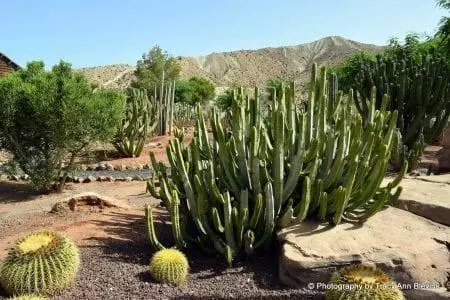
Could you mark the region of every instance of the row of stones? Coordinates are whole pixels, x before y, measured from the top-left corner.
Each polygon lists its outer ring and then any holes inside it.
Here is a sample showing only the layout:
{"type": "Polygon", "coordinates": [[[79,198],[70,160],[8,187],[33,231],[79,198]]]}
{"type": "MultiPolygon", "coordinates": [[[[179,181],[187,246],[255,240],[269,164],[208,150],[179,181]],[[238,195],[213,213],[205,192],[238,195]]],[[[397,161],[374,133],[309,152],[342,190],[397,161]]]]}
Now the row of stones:
{"type": "Polygon", "coordinates": [[[137,170],[150,169],[150,165],[148,164],[141,164],[123,165],[125,164],[114,165],[107,163],[102,162],[97,164],[91,165],[87,165],[81,164],[75,167],[76,172],[77,171],[96,171],[113,170],[118,171],[133,170],[137,170]]]}
{"type": "MultiPolygon", "coordinates": [[[[132,176],[123,177],[101,176],[96,176],[80,177],[76,176],[72,177],[67,175],[66,182],[81,183],[88,183],[96,181],[105,182],[121,182],[142,181],[146,181],[152,178],[150,177],[145,177],[137,175],[130,177],[132,176]]],[[[25,181],[29,179],[29,175],[4,175],[0,174],[0,180],[4,180],[21,181],[25,181]]]]}

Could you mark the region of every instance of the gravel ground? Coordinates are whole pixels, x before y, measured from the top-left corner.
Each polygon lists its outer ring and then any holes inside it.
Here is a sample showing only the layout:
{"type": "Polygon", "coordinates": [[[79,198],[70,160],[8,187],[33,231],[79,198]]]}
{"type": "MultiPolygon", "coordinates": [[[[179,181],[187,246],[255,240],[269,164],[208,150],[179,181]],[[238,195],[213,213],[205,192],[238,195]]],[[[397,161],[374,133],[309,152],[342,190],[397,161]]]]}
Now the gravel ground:
{"type": "MultiPolygon", "coordinates": [[[[148,262],[152,253],[145,235],[145,228],[143,220],[135,220],[120,226],[104,224],[107,228],[108,237],[91,239],[81,245],[82,266],[76,284],[63,293],[53,299],[196,299],[320,299],[320,295],[315,294],[311,291],[287,288],[279,285],[277,267],[278,256],[276,252],[241,262],[236,262],[231,268],[227,267],[222,257],[206,256],[194,249],[187,252],[191,270],[187,284],[180,287],[171,286],[154,282],[148,272],[148,262]]],[[[160,224],[158,232],[162,232],[160,239],[167,245],[167,228],[160,224]]],[[[0,297],[5,295],[0,291],[0,297]]]]}

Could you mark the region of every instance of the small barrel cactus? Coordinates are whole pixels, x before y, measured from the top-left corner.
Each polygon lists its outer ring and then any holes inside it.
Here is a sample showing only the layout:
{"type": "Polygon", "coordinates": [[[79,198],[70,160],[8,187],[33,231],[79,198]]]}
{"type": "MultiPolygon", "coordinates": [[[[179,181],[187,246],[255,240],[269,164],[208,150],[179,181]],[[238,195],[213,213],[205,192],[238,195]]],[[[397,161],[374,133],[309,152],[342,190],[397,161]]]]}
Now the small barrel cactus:
{"type": "Polygon", "coordinates": [[[34,295],[21,295],[23,296],[12,297],[14,298],[9,298],[9,300],[48,300],[48,298],[42,296],[34,295]]]}
{"type": "Polygon", "coordinates": [[[378,269],[369,267],[367,266],[360,265],[356,266],[351,266],[343,268],[336,273],[332,278],[330,282],[331,286],[326,290],[325,297],[326,300],[357,300],[361,299],[398,300],[404,300],[405,298],[402,292],[391,278],[378,269]]]}
{"type": "Polygon", "coordinates": [[[157,281],[163,283],[167,283],[177,285],[181,284],[186,282],[189,270],[189,266],[188,261],[186,257],[183,253],[176,249],[170,248],[172,249],[164,249],[156,252],[153,256],[150,262],[150,272],[153,278],[157,281]]]}
{"type": "Polygon", "coordinates": [[[7,293],[11,295],[51,295],[61,291],[74,281],[80,264],[79,252],[75,244],[68,238],[56,232],[40,232],[30,234],[18,240],[16,244],[9,252],[7,256],[0,266],[0,280],[1,284],[7,293]]]}

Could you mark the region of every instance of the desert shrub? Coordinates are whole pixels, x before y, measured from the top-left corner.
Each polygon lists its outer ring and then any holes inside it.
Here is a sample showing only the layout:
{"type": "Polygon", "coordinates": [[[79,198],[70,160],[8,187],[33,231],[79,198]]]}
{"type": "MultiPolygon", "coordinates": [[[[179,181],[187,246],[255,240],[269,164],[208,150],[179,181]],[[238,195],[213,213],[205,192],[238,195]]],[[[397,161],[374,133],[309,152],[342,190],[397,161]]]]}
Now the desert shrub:
{"type": "Polygon", "coordinates": [[[208,79],[196,77],[193,77],[187,80],[182,80],[178,81],[175,91],[175,102],[179,102],[187,104],[194,106],[197,104],[203,104],[212,100],[215,96],[215,85],[210,81],[208,79]]]}
{"type": "MultiPolygon", "coordinates": [[[[397,113],[377,110],[372,105],[370,125],[364,126],[360,116],[351,112],[352,90],[347,97],[337,90],[337,77],[333,75],[328,83],[325,68],[318,74],[314,64],[309,101],[299,110],[294,104],[292,91],[286,86],[283,97],[274,97],[267,111],[262,111],[258,88],[253,97],[235,96],[228,119],[229,127],[224,127],[219,113],[215,111],[210,122],[212,137],[207,130],[201,108],[198,106],[198,117],[195,135],[189,146],[185,147],[176,139],[171,141],[167,149],[170,171],[151,154],[152,164],[157,173],[158,188],[152,179],[147,184],[147,189],[156,199],[161,199],[170,212],[173,233],[177,248],[181,249],[190,245],[196,245],[206,250],[213,250],[226,257],[229,264],[239,254],[249,254],[270,244],[275,230],[299,223],[309,216],[337,224],[343,219],[352,222],[362,222],[397,199],[402,189],[390,193],[401,180],[403,173],[385,187],[381,186],[387,167],[392,145],[397,113]]],[[[155,249],[164,249],[163,245],[158,241],[153,223],[152,208],[147,206],[147,220],[150,242],[155,249]]]]}
{"type": "MultiPolygon", "coordinates": [[[[45,71],[43,62],[30,62],[26,68],[10,74],[0,79],[0,134],[2,138],[2,146],[13,154],[13,158],[24,172],[30,176],[31,183],[38,189],[47,190],[63,176],[63,167],[65,163],[70,171],[77,154],[88,146],[92,141],[108,141],[114,136],[117,126],[121,120],[124,103],[124,96],[114,91],[105,91],[93,92],[85,77],[72,71],[70,63],[61,62],[49,71],[45,71]]],[[[63,188],[65,179],[63,178],[58,186],[59,191],[63,188]]]]}

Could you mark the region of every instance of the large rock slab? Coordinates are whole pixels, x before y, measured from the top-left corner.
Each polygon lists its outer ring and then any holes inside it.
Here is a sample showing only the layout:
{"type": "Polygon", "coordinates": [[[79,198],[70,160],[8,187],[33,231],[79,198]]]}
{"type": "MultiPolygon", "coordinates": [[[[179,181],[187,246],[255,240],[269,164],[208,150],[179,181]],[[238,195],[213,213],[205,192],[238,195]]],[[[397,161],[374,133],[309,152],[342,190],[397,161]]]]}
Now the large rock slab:
{"type": "Polygon", "coordinates": [[[280,280],[287,285],[303,288],[310,283],[327,283],[336,269],[350,264],[357,264],[362,263],[375,266],[386,272],[399,283],[406,284],[428,284],[438,288],[426,290],[420,289],[405,290],[406,294],[415,299],[425,299],[429,296],[435,299],[450,297],[445,287],[448,283],[448,278],[450,274],[449,250],[450,236],[450,228],[430,221],[401,209],[391,207],[378,213],[362,225],[343,223],[334,227],[327,224],[319,224],[311,221],[282,230],[278,235],[281,246],[281,253],[279,267],[280,280]]]}
{"type": "Polygon", "coordinates": [[[82,211],[87,207],[93,208],[94,207],[100,210],[104,208],[111,208],[111,207],[123,209],[129,209],[130,207],[126,202],[107,196],[98,194],[94,192],[86,192],[84,193],[78,194],[58,202],[53,205],[51,212],[63,212],[68,210],[75,211],[82,211]]]}
{"type": "Polygon", "coordinates": [[[402,209],[406,210],[436,222],[450,226],[450,174],[443,175],[424,176],[414,177],[407,177],[403,179],[400,185],[404,188],[395,206],[402,209]]]}

